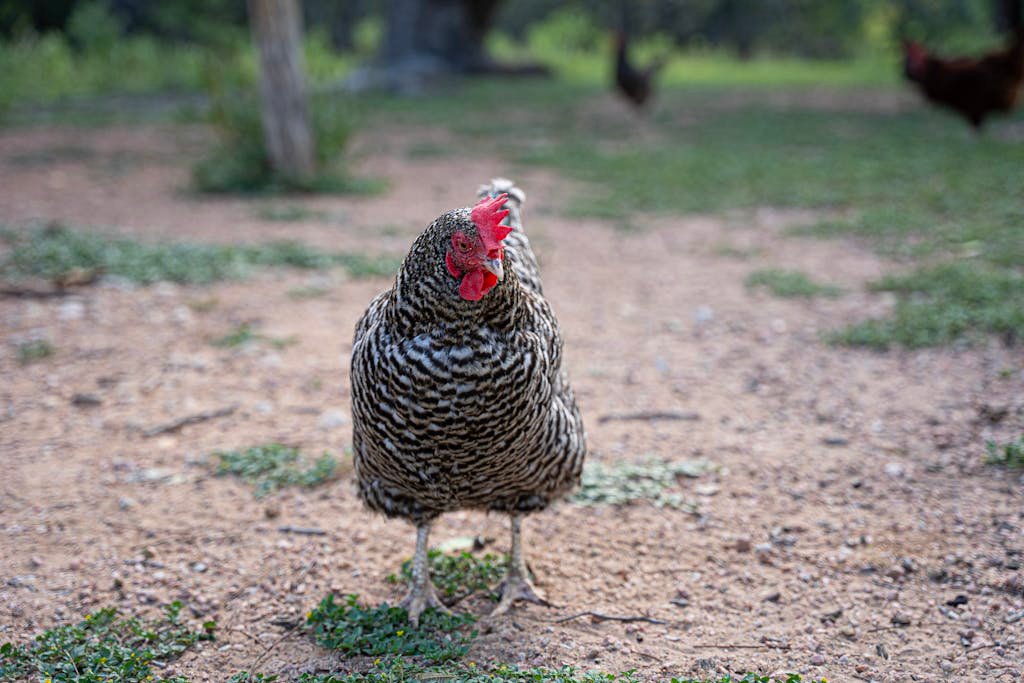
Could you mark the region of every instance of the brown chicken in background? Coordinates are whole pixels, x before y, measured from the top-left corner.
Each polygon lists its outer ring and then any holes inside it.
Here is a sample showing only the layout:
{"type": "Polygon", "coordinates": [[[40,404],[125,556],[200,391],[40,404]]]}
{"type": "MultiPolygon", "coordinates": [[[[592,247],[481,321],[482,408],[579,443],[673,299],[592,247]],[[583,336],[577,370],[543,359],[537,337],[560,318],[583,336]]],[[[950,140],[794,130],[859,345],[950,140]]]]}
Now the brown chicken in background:
{"type": "Polygon", "coordinates": [[[1024,77],[1024,27],[1021,20],[1021,0],[1009,0],[1006,4],[1006,15],[1014,29],[1009,45],[1005,49],[977,57],[942,58],[934,55],[918,43],[909,40],[903,44],[905,76],[916,83],[928,100],[958,112],[979,132],[989,114],[996,112],[1011,112],[1018,103],[1024,77]]]}
{"type": "Polygon", "coordinates": [[[652,83],[657,74],[665,65],[666,59],[658,59],[643,70],[632,64],[629,58],[626,34],[622,31],[617,31],[615,35],[615,84],[618,91],[638,109],[643,107],[649,99],[652,93],[652,83]]]}

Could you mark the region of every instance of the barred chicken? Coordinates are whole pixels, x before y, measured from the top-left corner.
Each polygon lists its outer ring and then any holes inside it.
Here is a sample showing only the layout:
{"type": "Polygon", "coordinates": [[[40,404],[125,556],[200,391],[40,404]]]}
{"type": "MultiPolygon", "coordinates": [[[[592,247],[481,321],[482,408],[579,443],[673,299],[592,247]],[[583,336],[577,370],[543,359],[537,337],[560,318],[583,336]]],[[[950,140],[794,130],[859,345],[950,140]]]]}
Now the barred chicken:
{"type": "Polygon", "coordinates": [[[542,509],[571,490],[579,481],[585,454],[585,435],[580,415],[562,366],[562,341],[559,326],[543,294],[536,260],[519,218],[525,194],[508,180],[496,179],[480,189],[481,200],[472,208],[453,209],[436,219],[417,237],[400,269],[393,287],[374,298],[356,326],[351,366],[354,462],[359,496],[371,510],[412,521],[417,530],[410,591],[401,603],[415,626],[425,608],[444,610],[430,580],[427,558],[430,523],[444,513],[469,507],[505,513],[511,516],[511,548],[508,570],[495,614],[505,613],[519,599],[547,605],[531,583],[522,550],[521,517],[542,509]]]}

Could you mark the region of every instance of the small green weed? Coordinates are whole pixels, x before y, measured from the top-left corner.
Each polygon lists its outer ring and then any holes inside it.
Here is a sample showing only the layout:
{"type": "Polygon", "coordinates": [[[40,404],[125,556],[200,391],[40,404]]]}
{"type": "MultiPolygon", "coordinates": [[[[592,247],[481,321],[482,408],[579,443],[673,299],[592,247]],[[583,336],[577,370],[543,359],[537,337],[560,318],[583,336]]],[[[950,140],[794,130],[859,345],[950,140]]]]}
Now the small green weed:
{"type": "MultiPolygon", "coordinates": [[[[506,571],[507,557],[490,554],[478,557],[467,551],[452,555],[446,554],[437,549],[432,549],[427,552],[432,583],[441,591],[441,599],[447,605],[452,605],[462,600],[475,592],[488,590],[496,583],[504,578],[506,571]]],[[[399,575],[389,575],[386,579],[391,583],[405,582],[412,583],[412,559],[403,562],[399,575]]],[[[491,593],[489,597],[496,600],[498,595],[491,593]]]]}
{"type": "Polygon", "coordinates": [[[297,242],[287,241],[238,246],[185,243],[144,243],[132,239],[72,230],[60,225],[21,232],[3,231],[0,237],[13,247],[0,261],[0,277],[15,279],[21,277],[39,277],[58,282],[71,273],[93,272],[120,276],[141,284],[163,281],[202,284],[223,280],[245,278],[256,267],[288,267],[306,269],[321,269],[340,265],[354,278],[394,276],[399,260],[389,256],[371,257],[361,253],[325,252],[297,242]]]}
{"type": "Polygon", "coordinates": [[[308,208],[299,204],[267,204],[260,207],[256,210],[256,216],[264,220],[280,222],[290,222],[324,220],[327,215],[325,212],[308,208]]]}
{"type": "Polygon", "coordinates": [[[214,452],[219,461],[217,475],[234,474],[255,485],[255,497],[262,497],[282,487],[291,486],[313,487],[334,478],[339,466],[336,458],[326,452],[312,463],[297,449],[274,443],[249,448],[243,451],[214,452]]]}
{"type": "Polygon", "coordinates": [[[263,342],[275,348],[281,349],[294,344],[299,340],[294,336],[279,338],[271,337],[255,332],[250,323],[242,323],[223,336],[211,341],[212,345],[222,348],[236,348],[250,343],[263,342]]]}
{"type": "Polygon", "coordinates": [[[315,639],[323,646],[347,655],[418,657],[430,662],[441,662],[462,657],[468,649],[468,644],[477,636],[475,631],[465,634],[459,630],[475,621],[471,615],[448,615],[429,609],[421,615],[419,629],[411,629],[405,609],[384,604],[377,607],[367,607],[359,604],[357,595],[345,595],[343,604],[336,603],[334,596],[330,594],[308,616],[307,622],[312,628],[315,639]]]}
{"type": "Polygon", "coordinates": [[[986,463],[1013,468],[1024,468],[1024,434],[1018,439],[1000,444],[990,440],[986,441],[986,463]]]}
{"type": "Polygon", "coordinates": [[[609,465],[601,462],[590,462],[584,468],[581,487],[572,500],[578,503],[592,505],[606,504],[615,505],[625,505],[641,501],[648,501],[659,507],[669,507],[693,511],[697,508],[694,503],[687,501],[681,492],[671,490],[677,488],[679,477],[695,478],[715,468],[710,462],[703,460],[673,462],[662,460],[651,460],[643,463],[621,462],[609,465]]]}
{"type": "Polygon", "coordinates": [[[800,297],[809,298],[819,296],[834,298],[840,296],[841,290],[833,285],[816,283],[805,274],[799,271],[774,269],[762,269],[750,273],[746,279],[745,283],[748,288],[765,287],[775,296],[789,298],[800,297]]]}
{"type": "Polygon", "coordinates": [[[394,277],[401,264],[401,259],[387,256],[371,257],[358,253],[337,254],[336,261],[344,267],[351,277],[359,279],[381,277],[394,277]]]}
{"type": "Polygon", "coordinates": [[[287,295],[289,298],[298,300],[307,299],[320,298],[329,294],[331,290],[325,287],[313,286],[303,286],[289,289],[287,295]]]}
{"type": "Polygon", "coordinates": [[[251,673],[247,671],[242,671],[235,674],[229,679],[228,683],[272,683],[278,680],[278,675],[269,675],[261,673],[251,673]]]}
{"type": "Polygon", "coordinates": [[[88,615],[78,624],[57,627],[37,636],[33,642],[25,645],[3,644],[0,648],[0,680],[26,680],[30,677],[57,683],[97,683],[109,681],[131,683],[156,680],[168,683],[188,683],[185,677],[155,678],[163,664],[176,658],[200,640],[213,640],[215,622],[205,622],[202,631],[193,631],[179,621],[181,603],[175,602],[166,607],[163,619],[144,621],[134,617],[121,617],[112,607],[88,615]]]}
{"type": "Polygon", "coordinates": [[[838,331],[827,338],[833,343],[884,349],[896,344],[909,348],[916,348],[946,344],[984,333],[1002,334],[1009,340],[1024,339],[1024,277],[1007,270],[999,270],[976,263],[957,262],[914,272],[908,275],[887,277],[872,285],[873,290],[894,292],[899,300],[888,318],[866,320],[838,331]]]}
{"type": "MultiPolygon", "coordinates": [[[[460,683],[637,683],[641,681],[632,670],[616,674],[596,671],[584,672],[570,666],[555,669],[543,667],[522,669],[513,665],[499,665],[493,668],[451,663],[425,667],[410,663],[399,658],[390,658],[385,661],[378,661],[368,672],[345,674],[303,674],[298,683],[403,683],[417,681],[456,681],[460,683]]],[[[772,683],[770,677],[750,673],[739,677],[725,676],[713,679],[661,679],[660,683],[772,683]]],[[[802,683],[802,677],[796,674],[789,674],[785,683],[802,683]]],[[[825,683],[823,679],[807,683],[825,683]]],[[[258,679],[240,679],[245,681],[258,679]]]]}
{"type": "Polygon", "coordinates": [[[54,347],[48,340],[42,339],[36,339],[17,344],[17,359],[20,364],[25,365],[54,355],[55,351],[54,347]]]}

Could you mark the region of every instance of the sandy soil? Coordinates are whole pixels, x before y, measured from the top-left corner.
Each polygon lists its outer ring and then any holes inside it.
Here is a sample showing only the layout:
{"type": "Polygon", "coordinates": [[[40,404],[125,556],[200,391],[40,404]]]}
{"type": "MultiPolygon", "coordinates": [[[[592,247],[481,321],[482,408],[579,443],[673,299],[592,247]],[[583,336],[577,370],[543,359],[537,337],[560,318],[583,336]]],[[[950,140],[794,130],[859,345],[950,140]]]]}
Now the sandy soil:
{"type": "MultiPolygon", "coordinates": [[[[154,237],[228,242],[288,237],[331,248],[402,254],[420,228],[445,209],[469,203],[478,180],[511,173],[530,194],[525,219],[542,262],[547,291],[565,331],[567,366],[578,392],[594,460],[707,457],[722,469],[681,485],[699,505],[699,514],[651,507],[586,508],[565,503],[527,520],[530,563],[557,609],[525,607],[505,618],[483,619],[471,660],[638,670],[645,678],[743,671],[796,671],[837,681],[1019,681],[1024,673],[1024,539],[1020,475],[981,465],[983,439],[1019,436],[1024,421],[1024,357],[996,342],[977,348],[880,353],[833,349],[817,341],[819,332],[885,309],[892,302],[863,292],[862,283],[896,267],[853,243],[784,239],[783,228],[814,216],[766,210],[714,218],[637,217],[646,230],[621,234],[605,223],[561,218],[570,185],[549,174],[477,159],[409,159],[406,150],[430,130],[363,139],[363,173],[388,177],[392,190],[382,197],[300,200],[324,215],[293,223],[259,219],[264,200],[200,200],[185,193],[187,165],[207,141],[201,128],[144,127],[120,130],[30,129],[0,133],[0,223],[48,219],[154,237]],[[839,300],[787,301],[744,289],[744,275],[763,266],[797,267],[849,290],[839,300]],[[603,414],[646,409],[696,411],[697,422],[598,422],[603,414]],[[555,620],[583,611],[657,617],[665,625],[555,620]],[[957,594],[968,597],[965,605],[946,607],[957,594]]],[[[283,674],[339,668],[338,659],[301,635],[284,640],[273,620],[300,616],[330,591],[359,593],[370,601],[395,600],[402,591],[383,580],[413,551],[413,529],[363,511],[349,475],[316,490],[290,490],[260,501],[242,481],[211,476],[209,452],[270,441],[341,453],[349,440],[347,367],[354,321],[387,281],[348,281],[342,276],[268,270],[252,280],[208,287],[99,285],[60,299],[0,299],[0,641],[18,639],[109,604],[144,613],[174,598],[221,625],[220,637],[172,665],[197,680],[223,681],[242,667],[283,674]],[[294,346],[217,349],[208,343],[244,320],[271,337],[297,336],[294,346]],[[184,415],[234,404],[235,414],[147,439],[142,430],[184,415]],[[54,358],[21,367],[14,356],[17,342],[47,336],[58,349],[54,358]],[[295,301],[286,293],[311,281],[331,288],[323,298],[295,301]],[[285,524],[324,529],[323,538],[280,533],[285,524]],[[100,399],[97,407],[74,404],[81,392],[100,399]]],[[[507,550],[507,521],[470,512],[447,516],[435,527],[433,542],[467,534],[493,538],[495,551],[507,550]]]]}

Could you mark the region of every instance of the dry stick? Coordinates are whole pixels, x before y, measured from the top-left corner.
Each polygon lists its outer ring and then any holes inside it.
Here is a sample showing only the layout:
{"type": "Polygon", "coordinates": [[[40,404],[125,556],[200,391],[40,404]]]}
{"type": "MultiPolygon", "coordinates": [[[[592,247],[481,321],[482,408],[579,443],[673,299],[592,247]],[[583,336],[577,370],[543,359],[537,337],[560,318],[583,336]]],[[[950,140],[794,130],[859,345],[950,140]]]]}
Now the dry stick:
{"type": "Polygon", "coordinates": [[[1012,641],[1005,643],[992,643],[978,646],[968,649],[956,656],[957,659],[964,656],[980,650],[998,647],[1006,647],[1015,646],[1019,644],[1018,642],[1012,641]]]}
{"type": "Polygon", "coordinates": [[[788,644],[783,643],[773,644],[765,643],[763,644],[694,644],[690,647],[701,648],[730,649],[769,649],[788,650],[792,647],[788,644]]]}
{"type": "Polygon", "coordinates": [[[638,622],[643,622],[662,625],[667,624],[668,622],[645,616],[621,616],[607,615],[591,611],[586,611],[556,620],[552,623],[562,623],[584,616],[590,616],[600,621],[638,622]]]}
{"type": "Polygon", "coordinates": [[[286,525],[278,527],[278,531],[284,533],[289,533],[301,535],[318,536],[323,536],[328,535],[326,531],[316,528],[297,527],[295,526],[286,525]]]}
{"type": "Polygon", "coordinates": [[[669,411],[654,411],[652,412],[622,413],[612,413],[599,416],[598,423],[601,424],[611,421],[641,421],[672,420],[693,421],[701,419],[698,413],[690,412],[684,413],[669,411]]]}
{"type": "Polygon", "coordinates": [[[238,409],[237,405],[230,406],[202,412],[176,419],[172,421],[143,431],[142,435],[147,438],[161,434],[176,431],[184,426],[231,415],[238,409]]]}

